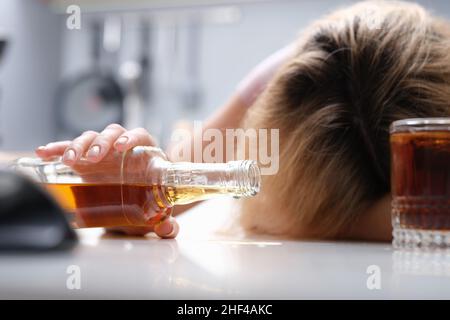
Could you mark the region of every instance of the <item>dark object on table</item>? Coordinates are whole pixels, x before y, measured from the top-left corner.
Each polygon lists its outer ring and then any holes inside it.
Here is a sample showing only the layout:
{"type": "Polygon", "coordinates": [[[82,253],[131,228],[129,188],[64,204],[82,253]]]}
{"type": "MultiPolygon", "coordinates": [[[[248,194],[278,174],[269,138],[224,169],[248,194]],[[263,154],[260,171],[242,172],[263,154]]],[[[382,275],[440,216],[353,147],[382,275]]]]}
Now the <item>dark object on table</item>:
{"type": "Polygon", "coordinates": [[[0,250],[39,250],[70,249],[77,241],[76,235],[69,225],[65,217],[63,212],[39,186],[30,181],[26,178],[10,171],[0,171],[0,250]]]}
{"type": "MultiPolygon", "coordinates": [[[[5,33],[2,32],[0,28],[0,63],[1,63],[8,43],[8,39],[5,33]]],[[[2,143],[2,137],[0,133],[0,146],[2,143]]],[[[1,99],[1,95],[2,95],[1,91],[1,87],[0,90],[0,101],[1,99]]],[[[1,107],[1,103],[0,106],[1,107]]],[[[1,112],[1,109],[0,110],[1,112]]]]}
{"type": "Polygon", "coordinates": [[[1,60],[1,59],[6,48],[7,44],[7,39],[4,35],[3,37],[0,33],[0,62],[1,60]]]}

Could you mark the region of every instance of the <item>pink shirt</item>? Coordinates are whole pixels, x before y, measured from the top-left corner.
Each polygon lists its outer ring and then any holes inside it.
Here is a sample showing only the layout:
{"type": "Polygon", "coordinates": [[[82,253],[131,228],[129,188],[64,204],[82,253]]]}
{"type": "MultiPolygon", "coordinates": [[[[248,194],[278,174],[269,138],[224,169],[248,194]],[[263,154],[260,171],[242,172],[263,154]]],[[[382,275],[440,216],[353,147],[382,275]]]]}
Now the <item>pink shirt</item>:
{"type": "Polygon", "coordinates": [[[295,46],[294,44],[290,44],[271,55],[260,63],[238,84],[236,92],[241,98],[244,103],[249,107],[255,102],[258,97],[264,90],[271,79],[277,71],[288,59],[294,52],[295,46]]]}

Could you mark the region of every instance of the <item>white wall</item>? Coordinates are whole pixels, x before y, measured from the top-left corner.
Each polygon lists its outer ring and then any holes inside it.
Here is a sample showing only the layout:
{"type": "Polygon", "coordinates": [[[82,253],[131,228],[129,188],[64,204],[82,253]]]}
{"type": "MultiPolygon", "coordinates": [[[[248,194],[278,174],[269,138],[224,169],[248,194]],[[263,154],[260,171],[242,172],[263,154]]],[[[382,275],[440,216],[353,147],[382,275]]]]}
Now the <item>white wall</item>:
{"type": "MultiPolygon", "coordinates": [[[[199,52],[201,99],[197,109],[185,109],[183,97],[179,95],[183,85],[182,81],[185,61],[187,35],[186,22],[171,22],[157,17],[154,33],[153,53],[155,61],[153,79],[154,100],[151,109],[151,116],[147,123],[147,128],[156,135],[167,139],[174,121],[181,118],[187,118],[191,120],[203,120],[224,102],[244,75],[260,61],[295,38],[301,29],[319,16],[328,12],[340,5],[352,2],[348,0],[325,0],[309,1],[273,1],[245,4],[237,6],[240,16],[236,23],[228,24],[208,23],[202,26],[199,52]],[[177,29],[177,55],[172,50],[174,29],[177,29]]],[[[91,62],[87,55],[89,43],[89,28],[78,32],[64,31],[63,74],[68,75],[75,73],[77,69],[87,69],[91,62]]],[[[135,45],[135,28],[129,28],[124,36],[126,53],[122,55],[122,61],[132,56],[130,47],[135,45]]]]}
{"type": "MultiPolygon", "coordinates": [[[[239,5],[241,18],[234,24],[207,24],[201,29],[200,54],[200,83],[202,90],[202,98],[198,108],[189,111],[184,108],[184,102],[180,95],[180,81],[179,72],[183,70],[184,44],[186,40],[186,28],[180,24],[178,38],[179,56],[171,55],[174,25],[170,23],[157,24],[154,34],[154,98],[151,115],[147,123],[149,129],[162,137],[167,136],[174,121],[180,118],[195,120],[203,119],[225,101],[241,78],[259,61],[296,37],[298,31],[316,18],[340,6],[354,2],[349,0],[326,0],[278,1],[239,5]]],[[[0,134],[5,140],[0,149],[29,149],[53,139],[56,133],[53,106],[54,93],[61,78],[90,67],[89,50],[89,24],[83,24],[81,31],[70,31],[65,28],[64,16],[56,16],[48,12],[42,1],[30,0],[1,0],[0,5],[0,27],[5,27],[11,34],[13,41],[5,58],[0,64],[0,86],[2,93],[0,100],[0,134]]],[[[438,14],[450,17],[450,0],[421,0],[417,1],[438,14]]],[[[126,30],[124,48],[120,60],[125,60],[133,56],[136,39],[136,30],[131,27],[126,30]]]]}
{"type": "Polygon", "coordinates": [[[4,57],[0,62],[0,136],[3,140],[0,144],[0,148],[4,150],[23,150],[30,149],[53,138],[54,124],[52,113],[53,98],[59,73],[60,59],[60,17],[50,13],[42,1],[28,0],[1,0],[0,5],[0,28],[4,29],[11,41],[4,57]]]}
{"type": "MultiPolygon", "coordinates": [[[[178,58],[170,49],[173,45],[171,37],[175,26],[169,23],[159,23],[154,33],[155,39],[152,50],[156,61],[153,75],[155,98],[151,107],[151,116],[146,126],[156,135],[167,138],[174,121],[180,118],[187,118],[193,120],[200,120],[205,118],[224,102],[244,75],[257,63],[296,37],[298,31],[317,18],[339,7],[356,2],[348,0],[306,0],[302,1],[270,1],[259,3],[245,4],[238,6],[241,17],[235,24],[207,24],[202,27],[200,46],[200,84],[202,89],[201,102],[197,109],[188,110],[183,107],[183,98],[179,95],[180,87],[179,72],[183,70],[183,60],[182,56],[185,52],[183,44],[186,40],[186,27],[182,25],[178,27],[178,58]]],[[[86,49],[79,49],[89,43],[85,34],[65,31],[64,73],[70,73],[70,70],[89,65],[89,59],[85,59],[86,49]]],[[[450,17],[450,3],[446,0],[421,0],[420,2],[433,11],[450,17]]],[[[135,42],[132,33],[137,30],[131,28],[125,36],[128,40],[125,50],[129,53],[135,42]]]]}

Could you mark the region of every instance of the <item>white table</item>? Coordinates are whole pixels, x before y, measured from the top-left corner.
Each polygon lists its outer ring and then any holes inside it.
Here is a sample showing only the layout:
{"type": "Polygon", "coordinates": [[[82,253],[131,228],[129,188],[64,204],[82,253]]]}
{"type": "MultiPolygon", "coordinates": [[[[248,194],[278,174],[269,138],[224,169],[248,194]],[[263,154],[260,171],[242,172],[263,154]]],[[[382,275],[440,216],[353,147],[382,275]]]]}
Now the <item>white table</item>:
{"type": "Polygon", "coordinates": [[[136,298],[191,299],[204,298],[247,299],[360,298],[376,299],[383,298],[450,298],[450,253],[427,253],[395,252],[389,243],[381,244],[367,243],[287,241],[263,237],[249,239],[214,233],[224,220],[229,219],[231,202],[224,198],[203,203],[178,219],[182,230],[177,240],[161,240],[151,236],[146,238],[104,237],[101,229],[79,230],[80,244],[70,252],[38,254],[0,254],[0,298],[136,298]],[[368,290],[367,285],[367,268],[375,264],[381,272],[381,290],[368,290]],[[79,266],[81,288],[70,290],[65,286],[69,276],[66,272],[70,265],[79,266]]]}

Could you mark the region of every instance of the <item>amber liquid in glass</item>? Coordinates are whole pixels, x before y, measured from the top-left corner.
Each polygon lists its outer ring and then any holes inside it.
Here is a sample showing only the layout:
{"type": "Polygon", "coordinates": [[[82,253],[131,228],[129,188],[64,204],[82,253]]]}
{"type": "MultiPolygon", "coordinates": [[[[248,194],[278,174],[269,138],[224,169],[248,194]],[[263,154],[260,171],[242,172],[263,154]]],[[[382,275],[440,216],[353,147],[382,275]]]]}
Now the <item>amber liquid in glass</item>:
{"type": "Polygon", "coordinates": [[[425,131],[427,132],[395,133],[391,135],[392,177],[392,190],[393,200],[392,204],[393,218],[400,227],[407,229],[438,230],[450,230],[450,132],[436,131],[425,131]]]}

